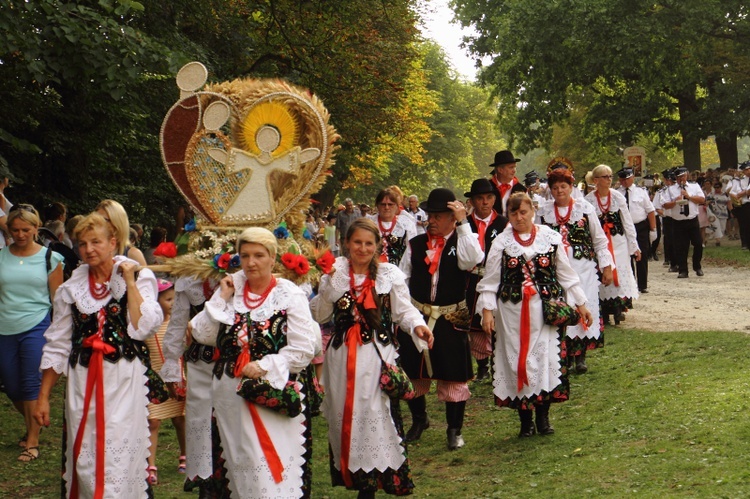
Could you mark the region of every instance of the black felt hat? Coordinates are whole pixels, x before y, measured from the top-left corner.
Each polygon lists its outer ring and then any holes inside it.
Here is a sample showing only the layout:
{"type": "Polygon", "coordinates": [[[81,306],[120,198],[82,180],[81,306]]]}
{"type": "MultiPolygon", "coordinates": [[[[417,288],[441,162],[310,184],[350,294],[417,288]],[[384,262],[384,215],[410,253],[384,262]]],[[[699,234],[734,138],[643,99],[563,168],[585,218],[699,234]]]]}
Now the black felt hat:
{"type": "Polygon", "coordinates": [[[452,211],[448,206],[449,201],[450,202],[456,201],[456,197],[452,191],[446,188],[438,188],[431,191],[426,201],[420,204],[421,209],[428,213],[434,213],[452,211]]]}
{"type": "Polygon", "coordinates": [[[488,166],[495,168],[494,167],[503,165],[508,164],[517,163],[521,161],[519,158],[515,158],[513,154],[508,150],[504,150],[496,153],[495,155],[494,162],[488,166]]]}
{"type": "Polygon", "coordinates": [[[469,198],[476,195],[489,193],[496,194],[496,192],[493,187],[489,180],[484,178],[480,178],[472,182],[471,189],[469,192],[465,192],[464,195],[465,197],[469,198]]]}

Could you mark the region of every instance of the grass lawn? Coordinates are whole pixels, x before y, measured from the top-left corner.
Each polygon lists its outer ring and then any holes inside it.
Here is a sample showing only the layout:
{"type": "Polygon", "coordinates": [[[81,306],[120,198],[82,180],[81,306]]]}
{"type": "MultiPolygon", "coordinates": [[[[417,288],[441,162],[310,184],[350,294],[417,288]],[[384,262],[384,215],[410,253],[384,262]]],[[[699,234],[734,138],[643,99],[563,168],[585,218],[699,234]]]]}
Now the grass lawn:
{"type": "MultiPolygon", "coordinates": [[[[750,375],[745,367],[750,340],[746,334],[712,332],[652,333],[608,327],[606,334],[607,347],[589,354],[590,373],[572,377],[572,400],[552,406],[551,419],[557,433],[549,437],[517,438],[519,424],[514,410],[494,408],[489,384],[473,385],[473,397],[468,404],[464,431],[467,447],[451,453],[445,449],[445,411],[433,395],[428,396],[432,426],[418,444],[409,448],[417,497],[517,497],[533,494],[562,497],[637,496],[745,497],[750,489],[750,427],[747,416],[750,375]]],[[[60,413],[54,415],[55,425],[42,433],[42,458],[30,464],[16,463],[18,438],[23,432],[20,418],[4,397],[0,409],[4,416],[0,436],[0,454],[5,465],[0,470],[0,497],[48,498],[59,497],[60,413]]],[[[176,473],[178,451],[171,424],[164,422],[158,456],[161,483],[156,489],[156,498],[191,497],[181,490],[182,476],[176,473]]],[[[316,417],[313,497],[354,497],[353,493],[330,487],[325,421],[316,417]]],[[[53,406],[61,407],[61,396],[58,389],[53,406]]]]}

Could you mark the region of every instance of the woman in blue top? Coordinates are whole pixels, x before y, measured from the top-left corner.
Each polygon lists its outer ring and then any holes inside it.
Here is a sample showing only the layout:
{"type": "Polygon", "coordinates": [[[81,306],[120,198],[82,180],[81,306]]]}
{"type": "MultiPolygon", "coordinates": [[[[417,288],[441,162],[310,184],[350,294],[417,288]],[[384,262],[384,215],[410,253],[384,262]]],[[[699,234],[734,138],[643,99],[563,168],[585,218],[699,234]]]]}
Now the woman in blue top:
{"type": "Polygon", "coordinates": [[[41,380],[40,365],[43,347],[45,343],[44,334],[50,323],[50,304],[56,290],[63,280],[63,257],[59,254],[48,250],[36,242],[37,231],[41,223],[38,213],[31,205],[19,204],[14,206],[8,216],[8,227],[13,243],[0,252],[0,376],[4,381],[6,392],[16,408],[25,417],[26,433],[19,443],[24,449],[17,459],[22,462],[33,461],[39,457],[39,437],[40,427],[32,417],[37,401],[41,380]]]}

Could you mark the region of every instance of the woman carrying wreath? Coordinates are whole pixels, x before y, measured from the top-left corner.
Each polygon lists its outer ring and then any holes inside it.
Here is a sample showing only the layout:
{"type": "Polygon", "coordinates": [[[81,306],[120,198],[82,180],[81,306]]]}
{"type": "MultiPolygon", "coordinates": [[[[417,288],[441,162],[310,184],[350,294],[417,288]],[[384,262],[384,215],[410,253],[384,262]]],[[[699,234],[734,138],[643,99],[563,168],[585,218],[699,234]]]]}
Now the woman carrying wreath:
{"type": "Polygon", "coordinates": [[[609,324],[609,316],[613,315],[615,325],[624,319],[624,313],[632,307],[632,300],[639,297],[637,284],[630,263],[630,255],[634,256],[636,261],[640,260],[641,254],[637,243],[636,232],[624,195],[610,188],[613,176],[611,168],[606,165],[599,165],[591,172],[597,189],[586,196],[585,200],[593,205],[602,227],[608,240],[608,248],[614,262],[612,283],[608,284],[602,282],[599,288],[599,294],[604,324],[609,324]]]}
{"type": "Polygon", "coordinates": [[[303,412],[293,417],[270,408],[279,404],[248,402],[237,393],[240,382],[259,380],[280,391],[291,381],[295,389],[307,386],[308,367],[320,345],[319,326],[313,321],[305,294],[293,282],[273,276],[272,271],[278,249],[275,236],[266,229],[254,227],[242,231],[236,245],[242,270],[221,279],[219,288],[191,322],[193,338],[203,344],[217,346],[221,354],[214,367],[212,395],[232,497],[309,497],[311,478],[311,452],[310,409],[305,400],[305,388],[298,394],[303,399],[303,412]]]}
{"type": "Polygon", "coordinates": [[[382,243],[381,262],[387,262],[398,266],[406,249],[409,240],[416,235],[416,227],[414,219],[407,214],[400,212],[400,204],[401,196],[391,188],[387,188],[380,191],[376,197],[376,203],[377,213],[371,217],[377,226],[379,231],[382,243]]]}
{"type": "Polygon", "coordinates": [[[553,200],[540,209],[541,222],[561,234],[566,255],[571,265],[578,275],[593,318],[593,325],[587,329],[580,324],[568,326],[565,339],[568,365],[574,366],[577,373],[584,373],[588,370],[585,361],[586,351],[603,345],[603,326],[600,319],[599,308],[599,272],[603,284],[609,284],[612,280],[613,259],[608,250],[608,242],[592,206],[585,200],[572,198],[573,175],[566,169],[555,169],[548,176],[548,184],[553,200]]]}
{"type": "Polygon", "coordinates": [[[333,317],[334,330],[324,358],[322,383],[327,388],[322,410],[329,424],[330,465],[333,485],[358,490],[360,498],[374,497],[377,490],[382,489],[388,494],[409,495],[413,488],[403,435],[403,427],[398,400],[392,400],[380,388],[381,363],[397,364],[398,354],[392,324],[397,324],[405,331],[410,332],[415,342],[424,348],[432,345],[432,335],[419,311],[412,305],[403,273],[391,263],[380,263],[380,232],[372,220],[358,219],[349,226],[345,240],[350,258],[340,257],[335,262],[332,274],[322,277],[318,294],[311,302],[314,318],[323,324],[333,317]]]}
{"type": "Polygon", "coordinates": [[[535,214],[531,198],[526,193],[515,193],[508,199],[507,210],[510,225],[494,240],[488,256],[485,275],[477,286],[478,297],[476,311],[482,314],[484,332],[495,334],[493,391],[497,405],[518,409],[521,424],[520,437],[531,437],[537,431],[544,436],[554,433],[548,418],[550,403],[567,401],[569,392],[566,367],[562,361],[565,357],[564,329],[545,324],[542,299],[561,298],[566,293],[566,301],[577,308],[583,320],[590,326],[592,317],[585,304],[586,296],[562,246],[562,236],[548,227],[533,224],[535,214]],[[536,431],[532,420],[533,410],[536,410],[536,431]]]}
{"type": "Polygon", "coordinates": [[[64,481],[66,497],[147,498],[147,458],[149,451],[148,402],[158,394],[166,396],[166,392],[157,375],[150,369],[149,352],[143,341],[154,334],[164,319],[158,302],[156,278],[149,269],[137,270],[137,262],[117,255],[117,241],[112,226],[100,215],[92,212],[79,223],[74,232],[84,263],[74,270],[70,278],[58,288],[54,298],[54,315],[52,324],[46,332],[41,367],[43,378],[34,418],[42,425],[50,426],[49,398],[52,387],[63,373],[67,376],[65,404],[66,432],[64,481]]]}

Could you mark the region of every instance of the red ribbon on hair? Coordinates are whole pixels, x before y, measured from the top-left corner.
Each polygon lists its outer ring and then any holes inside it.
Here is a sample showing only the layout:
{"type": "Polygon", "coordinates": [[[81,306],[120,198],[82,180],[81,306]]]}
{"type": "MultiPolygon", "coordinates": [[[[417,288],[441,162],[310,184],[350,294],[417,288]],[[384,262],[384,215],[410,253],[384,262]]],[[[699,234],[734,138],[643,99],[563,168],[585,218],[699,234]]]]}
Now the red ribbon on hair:
{"type": "MultiPolygon", "coordinates": [[[[608,241],[608,249],[614,264],[615,260],[615,256],[612,237],[611,232],[614,227],[614,222],[608,222],[603,225],[603,229],[607,237],[608,241]]],[[[618,275],[616,267],[613,271],[613,282],[615,286],[619,286],[619,282],[618,275]]]]}
{"type": "Polygon", "coordinates": [[[283,465],[272,441],[254,404],[248,401],[246,401],[259,441],[262,450],[265,457],[275,483],[280,483],[282,480],[283,465]]]}
{"type": "Polygon", "coordinates": [[[523,292],[520,326],[520,347],[517,371],[518,371],[517,389],[520,393],[524,385],[529,385],[526,364],[529,349],[530,337],[530,317],[529,302],[531,297],[537,293],[533,286],[527,286],[523,285],[523,292]]]}
{"type": "Polygon", "coordinates": [[[103,355],[115,352],[115,348],[103,341],[103,328],[106,321],[106,313],[104,309],[100,309],[97,316],[98,328],[97,333],[88,337],[82,342],[82,346],[92,348],[92,355],[89,364],[86,383],[83,413],[73,446],[73,457],[71,498],[79,498],[77,470],[77,463],[80,453],[93,392],[96,388],[95,425],[96,441],[95,484],[94,499],[100,499],[104,496],[105,454],[105,423],[103,377],[103,355]]]}
{"type": "Polygon", "coordinates": [[[445,245],[445,238],[442,236],[437,236],[433,237],[428,234],[428,251],[433,250],[432,257],[428,256],[425,257],[424,261],[429,266],[428,270],[431,275],[434,275],[437,270],[442,252],[445,245]]]}

